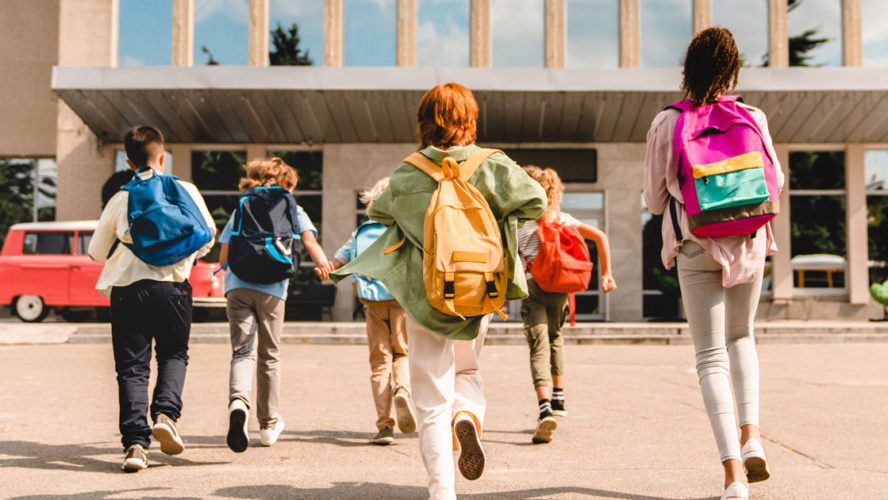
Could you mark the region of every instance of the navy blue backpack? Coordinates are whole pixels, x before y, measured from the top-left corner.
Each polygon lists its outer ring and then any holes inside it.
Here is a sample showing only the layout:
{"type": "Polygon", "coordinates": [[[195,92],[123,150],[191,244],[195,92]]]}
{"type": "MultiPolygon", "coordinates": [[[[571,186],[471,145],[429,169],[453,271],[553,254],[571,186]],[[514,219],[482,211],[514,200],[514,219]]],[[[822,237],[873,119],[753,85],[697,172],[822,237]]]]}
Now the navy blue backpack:
{"type": "Polygon", "coordinates": [[[153,176],[143,179],[138,174],[121,189],[128,191],[128,218],[129,232],[133,242],[125,244],[137,257],[148,264],[156,266],[166,266],[185,260],[210,242],[213,234],[199,209],[190,195],[175,176],[159,174],[148,166],[137,171],[141,173],[150,170],[153,176]]]}
{"type": "Polygon", "coordinates": [[[295,234],[296,226],[296,203],[291,193],[286,189],[276,186],[253,188],[242,195],[235,213],[229,247],[228,262],[230,268],[238,278],[249,282],[267,284],[274,283],[291,278],[299,268],[302,246],[299,236],[295,234]]]}

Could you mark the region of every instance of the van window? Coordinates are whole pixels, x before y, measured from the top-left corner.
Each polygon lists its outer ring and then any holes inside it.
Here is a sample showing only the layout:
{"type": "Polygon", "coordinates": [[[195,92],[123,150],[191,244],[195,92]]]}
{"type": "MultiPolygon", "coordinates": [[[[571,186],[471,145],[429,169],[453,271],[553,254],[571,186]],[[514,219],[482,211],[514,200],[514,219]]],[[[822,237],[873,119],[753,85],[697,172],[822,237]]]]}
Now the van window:
{"type": "Polygon", "coordinates": [[[50,255],[67,255],[71,253],[73,238],[73,232],[46,231],[48,232],[25,232],[23,249],[22,253],[27,255],[31,254],[50,255]]]}
{"type": "Polygon", "coordinates": [[[93,232],[79,232],[78,235],[77,251],[77,255],[88,255],[88,249],[91,239],[93,235],[93,232]]]}

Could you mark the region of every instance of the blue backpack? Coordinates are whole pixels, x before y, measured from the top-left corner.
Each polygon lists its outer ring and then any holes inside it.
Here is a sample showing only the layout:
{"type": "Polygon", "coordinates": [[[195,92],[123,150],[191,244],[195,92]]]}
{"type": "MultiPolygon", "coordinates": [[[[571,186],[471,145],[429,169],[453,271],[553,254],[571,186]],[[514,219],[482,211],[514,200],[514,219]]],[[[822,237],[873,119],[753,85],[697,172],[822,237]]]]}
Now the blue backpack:
{"type": "MultiPolygon", "coordinates": [[[[366,277],[362,275],[354,274],[352,278],[358,298],[363,303],[375,303],[395,300],[389,291],[380,281],[366,277]]],[[[353,251],[353,257],[356,257],[371,245],[383,234],[386,229],[384,225],[371,220],[363,223],[357,228],[352,249],[353,251]]]]}
{"type": "Polygon", "coordinates": [[[291,278],[299,268],[302,247],[299,237],[295,234],[297,209],[295,200],[289,190],[276,186],[253,188],[242,195],[234,215],[233,228],[229,244],[228,264],[237,277],[248,282],[267,284],[279,282],[291,278]]]}
{"type": "Polygon", "coordinates": [[[122,189],[128,192],[128,219],[129,231],[133,244],[125,244],[137,257],[148,264],[156,266],[166,266],[185,260],[210,242],[213,235],[201,212],[190,195],[175,176],[159,174],[149,167],[143,167],[122,189]],[[138,174],[150,169],[152,176],[143,180],[138,174]]]}

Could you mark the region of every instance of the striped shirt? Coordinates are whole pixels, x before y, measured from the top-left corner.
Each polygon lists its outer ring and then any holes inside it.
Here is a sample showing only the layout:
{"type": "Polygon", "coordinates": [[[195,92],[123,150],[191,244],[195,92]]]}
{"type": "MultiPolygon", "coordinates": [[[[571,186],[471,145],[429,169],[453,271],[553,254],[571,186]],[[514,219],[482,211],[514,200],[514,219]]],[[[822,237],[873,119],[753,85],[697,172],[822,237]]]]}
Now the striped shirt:
{"type": "MultiPolygon", "coordinates": [[[[525,264],[525,272],[526,278],[531,279],[531,274],[528,268],[538,253],[540,244],[539,238],[537,234],[538,221],[529,221],[519,228],[517,236],[518,244],[518,252],[521,259],[525,264]]],[[[580,227],[581,222],[569,214],[564,212],[560,212],[559,224],[575,227],[580,227]]]]}

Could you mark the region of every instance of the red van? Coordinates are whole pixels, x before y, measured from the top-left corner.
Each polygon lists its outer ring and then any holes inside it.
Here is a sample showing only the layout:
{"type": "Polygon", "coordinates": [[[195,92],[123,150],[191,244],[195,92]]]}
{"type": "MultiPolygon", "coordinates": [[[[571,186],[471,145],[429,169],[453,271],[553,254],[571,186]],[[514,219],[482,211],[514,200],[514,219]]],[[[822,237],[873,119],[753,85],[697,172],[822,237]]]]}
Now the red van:
{"type": "MultiPolygon", "coordinates": [[[[41,322],[53,308],[67,321],[85,321],[93,309],[110,307],[110,301],[96,290],[95,286],[104,264],[92,261],[87,252],[90,240],[97,226],[97,221],[78,221],[74,222],[43,222],[16,224],[10,228],[0,254],[0,305],[8,305],[21,320],[28,322],[41,322]]],[[[189,280],[193,289],[194,308],[225,307],[223,288],[224,270],[214,275],[220,264],[199,260],[193,267],[189,280]]],[[[195,317],[202,316],[196,309],[195,317]]]]}

